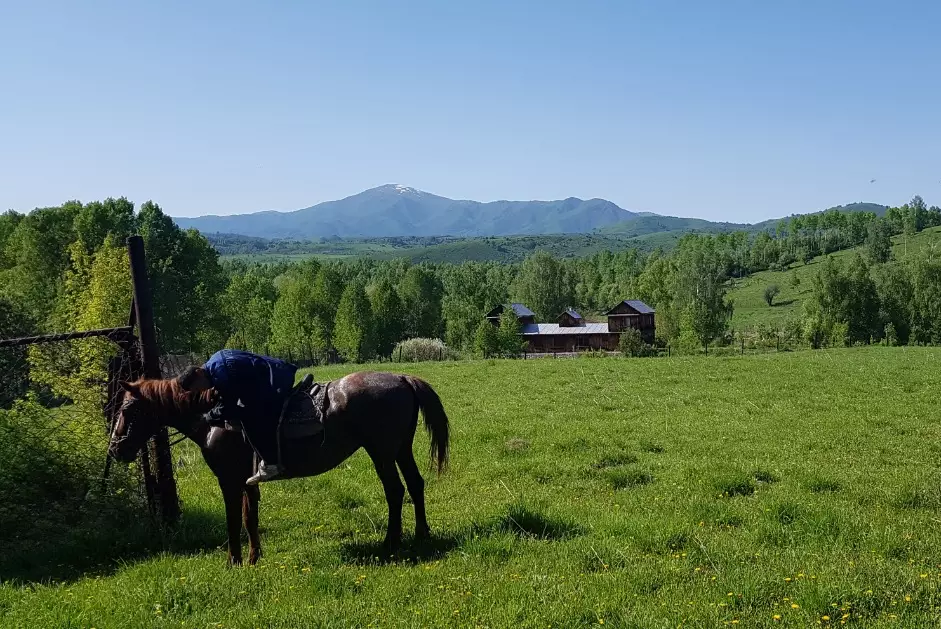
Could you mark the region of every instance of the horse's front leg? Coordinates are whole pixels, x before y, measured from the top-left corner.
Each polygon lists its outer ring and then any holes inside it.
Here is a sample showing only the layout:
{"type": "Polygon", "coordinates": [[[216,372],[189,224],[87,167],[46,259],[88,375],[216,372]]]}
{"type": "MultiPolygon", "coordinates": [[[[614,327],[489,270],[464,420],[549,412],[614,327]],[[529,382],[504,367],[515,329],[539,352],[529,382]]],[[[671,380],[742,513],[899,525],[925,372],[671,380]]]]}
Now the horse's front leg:
{"type": "Polygon", "coordinates": [[[259,521],[258,516],[258,507],[260,499],[260,489],[256,486],[246,486],[243,499],[243,510],[244,522],[249,538],[249,565],[255,565],[261,555],[261,547],[258,526],[259,521]]]}
{"type": "Polygon", "coordinates": [[[242,504],[243,486],[237,485],[220,485],[222,490],[225,506],[228,542],[228,560],[230,565],[241,565],[242,561],[241,543],[242,515],[242,504]]]}

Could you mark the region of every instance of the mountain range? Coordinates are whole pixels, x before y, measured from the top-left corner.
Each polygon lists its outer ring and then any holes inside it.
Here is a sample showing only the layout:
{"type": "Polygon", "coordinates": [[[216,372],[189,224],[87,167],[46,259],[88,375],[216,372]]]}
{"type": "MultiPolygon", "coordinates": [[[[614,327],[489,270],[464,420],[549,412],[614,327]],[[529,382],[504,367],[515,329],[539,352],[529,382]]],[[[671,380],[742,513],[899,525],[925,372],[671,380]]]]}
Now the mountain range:
{"type": "MultiPolygon", "coordinates": [[[[594,233],[625,238],[633,238],[663,233],[707,232],[712,233],[740,230],[755,231],[774,225],[775,220],[753,225],[707,221],[703,219],[673,217],[626,210],[607,200],[595,198],[584,200],[572,197],[553,201],[495,201],[486,203],[468,200],[454,200],[397,184],[387,184],[339,200],[326,202],[291,212],[266,211],[255,213],[223,216],[211,215],[192,218],[174,217],[174,221],[183,228],[195,228],[205,234],[227,234],[268,239],[311,240],[446,236],[459,237],[520,236],[594,233]]],[[[886,207],[865,202],[835,208],[844,211],[872,211],[883,215],[886,207]]]]}
{"type": "Polygon", "coordinates": [[[173,219],[183,228],[193,227],[204,233],[224,233],[267,238],[317,239],[334,237],[355,238],[416,236],[459,236],[463,237],[560,233],[586,233],[621,221],[636,215],[606,200],[570,198],[556,201],[497,201],[485,203],[467,200],[453,200],[397,184],[390,184],[367,190],[349,197],[290,212],[267,211],[249,214],[173,219]]]}

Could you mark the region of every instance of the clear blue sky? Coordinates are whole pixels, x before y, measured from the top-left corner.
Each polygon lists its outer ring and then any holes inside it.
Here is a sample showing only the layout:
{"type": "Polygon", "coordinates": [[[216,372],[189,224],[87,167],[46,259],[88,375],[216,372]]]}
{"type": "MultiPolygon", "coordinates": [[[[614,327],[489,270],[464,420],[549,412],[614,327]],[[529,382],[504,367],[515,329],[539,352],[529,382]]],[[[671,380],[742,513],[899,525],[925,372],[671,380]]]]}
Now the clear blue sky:
{"type": "Polygon", "coordinates": [[[917,192],[930,204],[941,203],[941,2],[796,1],[636,2],[466,1],[402,2],[182,2],[1,0],[0,13],[0,208],[25,211],[38,206],[124,195],[138,203],[152,198],[173,216],[300,208],[387,183],[399,183],[449,197],[482,200],[604,197],[632,210],[750,222],[859,200],[901,204],[917,192]]]}

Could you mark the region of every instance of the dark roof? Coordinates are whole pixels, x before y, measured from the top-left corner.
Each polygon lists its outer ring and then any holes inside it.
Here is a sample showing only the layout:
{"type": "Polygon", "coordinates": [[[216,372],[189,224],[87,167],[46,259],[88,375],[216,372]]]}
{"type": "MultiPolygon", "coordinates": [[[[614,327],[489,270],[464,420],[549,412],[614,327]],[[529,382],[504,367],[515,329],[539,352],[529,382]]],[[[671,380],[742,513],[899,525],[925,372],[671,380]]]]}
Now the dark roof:
{"type": "MultiPolygon", "coordinates": [[[[535,313],[534,313],[524,305],[519,303],[513,303],[508,305],[510,306],[518,317],[535,317],[535,313]]],[[[503,313],[505,306],[503,305],[498,305],[491,310],[485,317],[496,317],[503,313]]]]}
{"type": "Polygon", "coordinates": [[[606,314],[609,314],[621,304],[626,304],[640,314],[652,314],[656,311],[643,302],[639,300],[623,300],[610,309],[606,314]]]}
{"type": "Polygon", "coordinates": [[[640,300],[625,300],[625,304],[626,303],[637,311],[641,314],[652,314],[656,311],[640,300]]]}
{"type": "Polygon", "coordinates": [[[573,318],[574,319],[578,320],[582,320],[583,318],[579,313],[572,308],[567,308],[563,314],[567,314],[573,318]]]}
{"type": "Polygon", "coordinates": [[[535,313],[533,312],[524,305],[520,303],[511,303],[510,306],[519,317],[534,317],[535,313]]]}

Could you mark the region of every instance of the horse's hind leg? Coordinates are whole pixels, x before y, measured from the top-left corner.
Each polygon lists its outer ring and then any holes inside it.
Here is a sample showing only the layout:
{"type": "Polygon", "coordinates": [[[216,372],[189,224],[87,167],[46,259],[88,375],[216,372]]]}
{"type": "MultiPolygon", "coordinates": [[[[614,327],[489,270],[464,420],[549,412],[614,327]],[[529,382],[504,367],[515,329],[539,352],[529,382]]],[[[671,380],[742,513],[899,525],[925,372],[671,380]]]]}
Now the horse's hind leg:
{"type": "Polygon", "coordinates": [[[418,540],[430,537],[430,529],[427,522],[424,495],[424,482],[414,457],[411,442],[403,446],[397,457],[397,462],[405,481],[410,496],[414,505],[416,526],[415,536],[418,540]]]}
{"type": "Polygon", "coordinates": [[[383,487],[388,507],[388,521],[386,537],[384,543],[385,549],[391,552],[397,549],[400,543],[402,534],[402,509],[405,490],[399,477],[394,458],[367,450],[373,462],[383,487]]]}
{"type": "Polygon", "coordinates": [[[243,498],[243,512],[244,524],[249,537],[249,565],[255,565],[261,555],[261,547],[258,527],[259,523],[258,514],[258,508],[260,497],[260,489],[256,486],[246,486],[243,498]]]}

